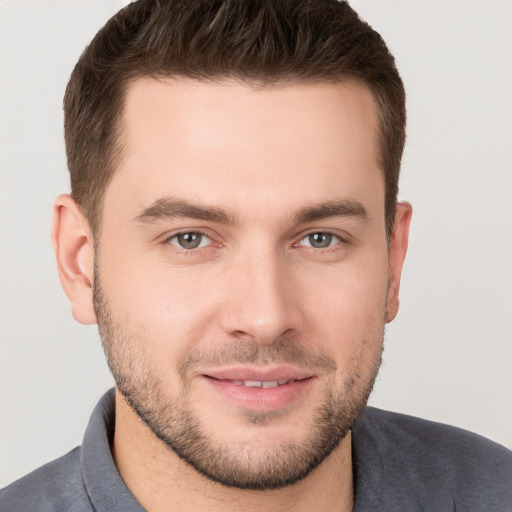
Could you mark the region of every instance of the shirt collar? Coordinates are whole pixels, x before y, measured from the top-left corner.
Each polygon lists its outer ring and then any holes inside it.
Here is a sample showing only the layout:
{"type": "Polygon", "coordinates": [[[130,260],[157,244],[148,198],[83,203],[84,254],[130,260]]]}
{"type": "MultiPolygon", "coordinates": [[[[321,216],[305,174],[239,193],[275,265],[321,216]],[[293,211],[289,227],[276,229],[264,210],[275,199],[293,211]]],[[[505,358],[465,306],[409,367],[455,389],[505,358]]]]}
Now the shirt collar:
{"type": "Polygon", "coordinates": [[[114,390],[110,389],[101,399],[94,409],[85,433],[81,450],[81,466],[84,483],[90,500],[96,512],[144,512],[144,510],[126,486],[119,473],[113,459],[111,448],[114,434],[115,418],[115,397],[114,390]]]}

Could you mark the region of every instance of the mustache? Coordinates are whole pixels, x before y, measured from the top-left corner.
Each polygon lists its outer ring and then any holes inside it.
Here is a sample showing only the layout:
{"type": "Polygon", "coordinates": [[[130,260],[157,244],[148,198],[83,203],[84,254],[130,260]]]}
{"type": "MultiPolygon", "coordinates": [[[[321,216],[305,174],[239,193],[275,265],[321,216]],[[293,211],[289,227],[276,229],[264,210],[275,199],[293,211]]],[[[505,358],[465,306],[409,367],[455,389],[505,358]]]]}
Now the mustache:
{"type": "Polygon", "coordinates": [[[178,372],[184,379],[198,367],[212,367],[243,364],[255,364],[259,366],[274,364],[281,364],[292,365],[319,374],[331,373],[337,370],[337,365],[334,359],[327,352],[316,349],[306,348],[303,343],[295,339],[286,339],[282,338],[267,346],[263,346],[252,340],[244,340],[240,339],[232,341],[227,344],[213,348],[197,347],[187,354],[178,364],[178,372]]]}

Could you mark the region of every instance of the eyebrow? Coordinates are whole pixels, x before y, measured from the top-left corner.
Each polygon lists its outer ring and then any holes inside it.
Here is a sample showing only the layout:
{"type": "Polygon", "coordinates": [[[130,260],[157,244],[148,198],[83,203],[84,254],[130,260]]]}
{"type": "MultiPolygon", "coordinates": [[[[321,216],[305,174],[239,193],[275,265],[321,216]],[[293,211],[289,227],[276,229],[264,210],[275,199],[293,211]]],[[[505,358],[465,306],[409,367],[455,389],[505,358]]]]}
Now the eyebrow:
{"type": "Polygon", "coordinates": [[[368,220],[368,214],[366,208],[358,201],[351,199],[343,199],[345,200],[331,201],[309,207],[306,207],[300,210],[295,217],[295,222],[298,224],[320,220],[332,217],[353,217],[364,221],[368,220]]]}
{"type": "Polygon", "coordinates": [[[225,224],[234,224],[235,220],[233,216],[224,209],[217,207],[196,205],[184,200],[174,200],[170,198],[161,198],[145,209],[134,219],[141,223],[152,223],[163,220],[171,220],[175,218],[187,218],[207,221],[225,224]]]}
{"type": "MultiPolygon", "coordinates": [[[[147,224],[178,218],[187,218],[232,225],[236,223],[236,217],[224,209],[219,207],[197,205],[184,200],[178,200],[170,198],[161,198],[142,211],[134,220],[140,223],[147,224]]],[[[369,218],[366,208],[358,201],[351,199],[343,200],[331,201],[302,208],[292,217],[293,223],[300,224],[321,220],[332,217],[353,217],[365,221],[369,218]]]]}

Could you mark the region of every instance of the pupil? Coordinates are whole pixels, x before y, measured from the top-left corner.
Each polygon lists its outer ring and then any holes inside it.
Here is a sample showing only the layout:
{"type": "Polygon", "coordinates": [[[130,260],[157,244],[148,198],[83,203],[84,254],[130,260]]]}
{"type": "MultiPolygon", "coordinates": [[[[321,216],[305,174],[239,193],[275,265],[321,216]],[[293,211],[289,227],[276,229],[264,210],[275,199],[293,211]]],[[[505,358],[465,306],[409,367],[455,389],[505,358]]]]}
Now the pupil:
{"type": "Polygon", "coordinates": [[[333,236],[327,233],[315,233],[311,235],[310,234],[309,239],[310,243],[313,247],[318,248],[324,248],[329,247],[333,236]]]}
{"type": "Polygon", "coordinates": [[[200,243],[201,239],[201,235],[197,233],[185,233],[180,235],[179,236],[179,242],[181,246],[185,248],[192,249],[198,247],[200,243]]]}

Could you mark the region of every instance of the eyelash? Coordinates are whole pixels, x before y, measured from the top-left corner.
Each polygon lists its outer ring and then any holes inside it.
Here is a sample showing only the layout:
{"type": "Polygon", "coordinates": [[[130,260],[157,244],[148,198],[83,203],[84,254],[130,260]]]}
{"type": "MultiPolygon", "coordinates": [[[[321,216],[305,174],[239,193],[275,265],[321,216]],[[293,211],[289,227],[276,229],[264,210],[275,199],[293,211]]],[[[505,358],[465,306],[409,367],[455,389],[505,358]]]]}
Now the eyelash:
{"type": "MultiPolygon", "coordinates": [[[[222,246],[220,245],[222,244],[214,242],[211,236],[202,231],[197,231],[192,230],[188,231],[183,231],[176,233],[165,239],[164,243],[171,245],[180,253],[191,255],[202,249],[206,249],[212,245],[222,246]],[[173,243],[171,241],[185,235],[196,235],[201,237],[198,247],[187,248],[179,245],[179,242],[173,243]],[[211,241],[205,246],[200,247],[205,238],[211,241]]],[[[303,235],[297,242],[293,243],[292,247],[305,247],[309,250],[327,252],[336,251],[339,244],[348,243],[346,239],[330,231],[317,231],[311,231],[303,235]],[[306,239],[314,235],[326,235],[334,239],[335,243],[321,248],[301,244],[306,239]]]]}
{"type": "Polygon", "coordinates": [[[329,231],[316,231],[311,231],[307,233],[297,242],[293,244],[294,247],[299,246],[299,244],[310,237],[314,235],[326,235],[330,237],[336,241],[333,245],[329,245],[326,247],[320,248],[314,247],[310,245],[301,245],[303,246],[316,251],[331,252],[338,249],[335,247],[341,243],[346,242],[341,236],[329,231]]]}
{"type": "MultiPolygon", "coordinates": [[[[197,235],[201,237],[200,245],[202,244],[205,238],[213,242],[212,237],[206,233],[202,231],[196,230],[191,230],[187,231],[182,231],[174,234],[165,239],[164,243],[171,245],[179,252],[182,254],[191,254],[205,248],[209,247],[212,243],[202,247],[201,246],[193,248],[186,248],[176,244],[172,243],[172,240],[177,239],[181,236],[188,235],[197,235]]],[[[214,245],[220,245],[219,243],[214,245]]]]}

